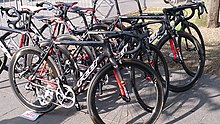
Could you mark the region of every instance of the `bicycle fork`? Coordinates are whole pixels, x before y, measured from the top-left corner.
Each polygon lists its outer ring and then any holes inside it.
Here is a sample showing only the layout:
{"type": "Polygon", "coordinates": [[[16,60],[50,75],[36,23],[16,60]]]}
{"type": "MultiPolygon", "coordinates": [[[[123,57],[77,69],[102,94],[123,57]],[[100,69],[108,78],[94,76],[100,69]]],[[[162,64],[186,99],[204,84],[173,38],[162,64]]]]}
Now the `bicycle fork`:
{"type": "Polygon", "coordinates": [[[119,88],[120,93],[123,100],[127,102],[130,102],[131,98],[130,99],[129,93],[126,86],[126,83],[122,78],[119,68],[115,68],[114,70],[113,68],[113,73],[114,75],[119,88]]]}
{"type": "Polygon", "coordinates": [[[169,41],[172,53],[168,56],[171,57],[175,62],[179,62],[182,63],[181,55],[180,52],[180,48],[173,42],[176,42],[172,40],[174,39],[170,38],[169,41]]]}

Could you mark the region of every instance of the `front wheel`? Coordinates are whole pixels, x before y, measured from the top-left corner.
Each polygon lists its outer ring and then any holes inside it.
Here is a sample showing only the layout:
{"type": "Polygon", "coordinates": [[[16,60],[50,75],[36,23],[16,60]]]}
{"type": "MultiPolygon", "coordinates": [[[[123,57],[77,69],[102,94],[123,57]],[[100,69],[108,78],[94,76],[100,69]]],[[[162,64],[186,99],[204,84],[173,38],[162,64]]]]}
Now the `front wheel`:
{"type": "MultiPolygon", "coordinates": [[[[205,46],[204,39],[201,32],[197,26],[193,23],[189,22],[186,22],[188,23],[184,25],[184,22],[182,27],[183,29],[182,30],[190,34],[196,38],[198,40],[202,47],[203,51],[206,51],[205,50],[205,46]]],[[[204,52],[204,56],[205,56],[205,52],[204,52]]]]}
{"type": "Polygon", "coordinates": [[[191,88],[197,81],[201,76],[203,72],[204,68],[205,61],[204,52],[201,46],[195,38],[191,35],[185,32],[178,32],[178,37],[175,37],[175,39],[173,39],[168,35],[164,36],[158,43],[158,47],[164,56],[168,65],[168,69],[170,74],[170,90],[174,92],[182,92],[187,90],[191,88]],[[174,49],[176,52],[178,49],[180,54],[175,54],[174,49]],[[177,46],[175,47],[174,45],[176,41],[177,46]]]}
{"type": "Polygon", "coordinates": [[[155,72],[152,68],[137,60],[131,60],[127,59],[122,61],[120,64],[118,62],[118,67],[121,73],[121,75],[125,84],[130,97],[130,101],[126,101],[121,97],[115,76],[110,73],[114,70],[111,64],[105,65],[95,76],[91,82],[88,92],[87,100],[88,104],[88,109],[90,116],[94,123],[100,124],[107,123],[105,124],[112,123],[154,123],[158,118],[161,112],[163,104],[163,90],[161,82],[161,79],[155,72]],[[108,76],[108,82],[104,81],[107,74],[108,76]]]}

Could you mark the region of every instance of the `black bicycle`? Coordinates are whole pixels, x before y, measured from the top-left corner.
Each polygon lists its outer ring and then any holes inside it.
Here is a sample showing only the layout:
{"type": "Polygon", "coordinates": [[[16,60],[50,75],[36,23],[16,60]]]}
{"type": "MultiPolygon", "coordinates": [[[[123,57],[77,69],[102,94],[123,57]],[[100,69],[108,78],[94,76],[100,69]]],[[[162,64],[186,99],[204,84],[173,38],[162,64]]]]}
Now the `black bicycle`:
{"type": "MultiPolygon", "coordinates": [[[[205,45],[204,40],[202,34],[199,29],[197,25],[189,21],[195,14],[196,12],[194,11],[198,10],[198,15],[199,19],[200,17],[204,12],[204,10],[207,14],[207,10],[204,2],[202,1],[193,1],[186,4],[188,5],[182,4],[184,5],[175,6],[173,7],[173,12],[175,12],[177,10],[174,10],[175,8],[179,10],[176,12],[180,14],[173,14],[173,16],[175,15],[176,17],[181,16],[182,16],[181,21],[182,22],[176,25],[177,26],[176,30],[182,30],[191,34],[198,40],[201,45],[203,49],[205,51],[205,45]]],[[[149,19],[156,18],[159,16],[163,16],[165,15],[161,12],[162,13],[144,13],[142,10],[141,4],[139,0],[134,0],[138,3],[137,4],[139,11],[140,16],[148,16],[149,19]]],[[[172,5],[171,1],[167,0],[164,0],[165,3],[170,4],[172,5]]],[[[139,20],[135,20],[136,22],[139,20]]],[[[204,54],[206,53],[204,51],[204,54]]],[[[145,19],[147,19],[146,17],[145,19]]],[[[173,19],[175,19],[174,17],[173,19]]]]}
{"type": "Polygon", "coordinates": [[[158,118],[162,109],[163,101],[163,90],[161,78],[151,67],[137,60],[131,59],[123,59],[123,56],[129,54],[136,52],[141,46],[141,42],[136,46],[134,50],[126,51],[126,44],[117,56],[113,55],[108,38],[127,36],[139,39],[136,35],[132,35],[132,33],[121,32],[104,32],[110,36],[102,41],[76,41],[73,36],[68,35],[60,36],[56,41],[50,42],[47,48],[43,50],[36,47],[26,47],[21,49],[13,56],[9,70],[9,74],[11,86],[16,95],[19,99],[27,108],[40,112],[45,112],[53,110],[58,104],[68,109],[74,105],[78,108],[79,106],[76,96],[80,93],[86,90],[89,83],[88,98],[87,96],[88,110],[94,123],[104,123],[115,122],[119,122],[123,123],[128,122],[154,123],[158,118]],[[81,46],[87,45],[90,46],[102,46],[103,52],[98,56],[84,73],[80,77],[78,65],[71,57],[66,50],[62,49],[62,45],[71,45],[80,46],[76,48],[79,50],[81,46]],[[75,80],[74,84],[68,84],[65,77],[65,71],[61,65],[61,60],[64,58],[59,55],[65,55],[68,59],[71,66],[75,72],[73,77],[75,80]],[[98,68],[100,64],[104,61],[106,62],[106,58],[108,63],[99,69],[98,68]],[[92,81],[88,83],[87,79],[91,76],[93,76],[92,81]],[[23,60],[28,57],[27,61],[23,60]],[[113,114],[117,111],[117,115],[113,114]],[[19,73],[15,73],[16,70],[19,73]],[[127,109],[125,114],[125,109],[127,109]]]}
{"type": "MultiPolygon", "coordinates": [[[[115,20],[110,27],[114,27],[118,24],[121,30],[129,30],[133,28],[129,28],[136,25],[136,28],[139,24],[139,29],[138,33],[149,33],[149,43],[155,42],[158,37],[160,39],[156,44],[163,54],[166,59],[168,66],[170,74],[170,90],[176,92],[180,92],[185,91],[192,87],[195,83],[202,75],[204,68],[205,60],[204,43],[202,47],[196,38],[190,34],[184,31],[188,29],[187,25],[182,26],[182,30],[178,31],[176,29],[177,24],[190,24],[186,21],[193,17],[196,9],[203,9],[199,14],[203,13],[205,9],[204,3],[194,3],[171,8],[167,8],[163,9],[163,13],[155,13],[157,14],[151,13],[143,14],[139,16],[118,16],[115,20]],[[155,24],[157,23],[162,25],[155,33],[151,33],[148,27],[143,27],[141,23],[150,24],[155,24]],[[188,15],[188,17],[184,17],[183,12],[186,9],[191,9],[192,11],[191,15],[188,15]],[[130,22],[131,26],[127,27],[120,26],[121,22],[125,22],[130,22]],[[150,21],[151,22],[143,22],[147,19],[155,20],[154,22],[150,21]],[[142,22],[138,22],[138,20],[142,20],[142,22]]],[[[119,7],[117,5],[117,0],[115,0],[117,10],[119,11],[119,7]]],[[[117,13],[120,14],[120,12],[117,13]]]]}
{"type": "MultiPolygon", "coordinates": [[[[17,24],[21,21],[21,17],[19,13],[18,13],[14,7],[0,7],[1,13],[3,17],[4,13],[7,14],[8,18],[7,22],[8,26],[9,27],[4,26],[0,26],[0,30],[4,32],[2,36],[0,38],[0,43],[2,54],[1,52],[0,63],[0,74],[5,68],[7,71],[7,65],[6,67],[7,59],[11,59],[14,52],[16,52],[19,48],[29,45],[25,42],[24,41],[24,36],[26,36],[28,38],[32,37],[28,31],[21,30],[21,28],[17,27],[17,24]]],[[[32,43],[34,44],[35,43],[32,39],[32,43]]]]}

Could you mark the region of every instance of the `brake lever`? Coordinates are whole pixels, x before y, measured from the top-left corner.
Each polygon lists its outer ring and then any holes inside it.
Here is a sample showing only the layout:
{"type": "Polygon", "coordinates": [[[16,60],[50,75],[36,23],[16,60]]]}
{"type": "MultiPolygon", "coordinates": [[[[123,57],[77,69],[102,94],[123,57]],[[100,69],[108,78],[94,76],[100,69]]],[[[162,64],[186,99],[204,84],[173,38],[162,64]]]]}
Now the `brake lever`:
{"type": "Polygon", "coordinates": [[[198,18],[201,19],[201,16],[200,16],[203,12],[201,14],[199,7],[198,9],[198,18]]]}
{"type": "Polygon", "coordinates": [[[0,6],[1,12],[2,18],[3,16],[5,13],[3,13],[7,11],[6,10],[5,8],[1,6],[1,8],[0,6]]]}
{"type": "Polygon", "coordinates": [[[208,13],[208,12],[206,7],[203,3],[203,7],[206,13],[207,15],[208,13]]]}
{"type": "Polygon", "coordinates": [[[4,13],[1,8],[1,14],[3,19],[4,13]]]}
{"type": "Polygon", "coordinates": [[[206,6],[205,6],[203,2],[201,6],[200,7],[199,9],[198,7],[198,13],[199,19],[200,17],[204,12],[205,11],[207,15],[208,13],[206,6]],[[200,9],[201,7],[201,11],[200,13],[200,9]]]}

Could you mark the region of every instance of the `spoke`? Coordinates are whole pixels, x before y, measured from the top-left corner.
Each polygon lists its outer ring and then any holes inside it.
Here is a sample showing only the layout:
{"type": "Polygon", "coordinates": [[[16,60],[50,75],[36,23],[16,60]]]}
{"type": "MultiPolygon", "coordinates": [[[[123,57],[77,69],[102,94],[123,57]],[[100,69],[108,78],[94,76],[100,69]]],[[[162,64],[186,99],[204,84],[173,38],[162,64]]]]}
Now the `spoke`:
{"type": "MultiPolygon", "coordinates": [[[[133,109],[134,107],[134,109],[138,114],[136,115],[141,115],[141,112],[140,114],[136,108],[135,110],[135,107],[132,103],[131,105],[133,109]]],[[[141,118],[144,123],[144,120],[141,116],[141,118]]]]}
{"type": "Polygon", "coordinates": [[[121,112],[118,124],[120,124],[121,117],[123,112],[124,106],[122,106],[122,112],[121,112]]]}

